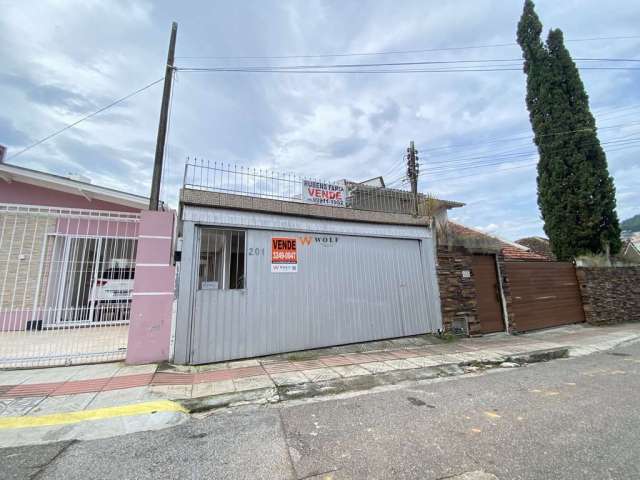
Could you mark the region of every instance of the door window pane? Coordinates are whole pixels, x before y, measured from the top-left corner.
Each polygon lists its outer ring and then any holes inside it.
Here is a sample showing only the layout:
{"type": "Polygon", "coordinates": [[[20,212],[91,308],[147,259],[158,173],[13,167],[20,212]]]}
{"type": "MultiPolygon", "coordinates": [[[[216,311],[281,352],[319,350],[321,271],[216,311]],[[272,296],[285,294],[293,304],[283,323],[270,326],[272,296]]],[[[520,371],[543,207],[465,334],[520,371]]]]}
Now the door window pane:
{"type": "Polygon", "coordinates": [[[200,245],[200,255],[198,288],[202,290],[222,290],[245,289],[245,231],[203,228],[201,232],[200,245]]]}

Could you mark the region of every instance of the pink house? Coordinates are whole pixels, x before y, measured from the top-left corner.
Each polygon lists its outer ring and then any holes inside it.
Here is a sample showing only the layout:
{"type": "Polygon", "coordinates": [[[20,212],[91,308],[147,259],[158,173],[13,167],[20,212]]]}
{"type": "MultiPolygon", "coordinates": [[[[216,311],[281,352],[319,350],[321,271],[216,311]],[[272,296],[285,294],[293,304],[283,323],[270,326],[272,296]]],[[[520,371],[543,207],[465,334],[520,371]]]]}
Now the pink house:
{"type": "Polygon", "coordinates": [[[129,193],[94,185],[82,179],[60,176],[6,164],[0,162],[0,367],[52,365],[126,359],[132,363],[168,359],[173,287],[171,258],[174,218],[173,212],[149,212],[147,198],[129,193]],[[153,256],[150,250],[163,253],[153,262],[141,262],[140,258],[153,256]],[[158,286],[158,278],[165,280],[158,286]]]}

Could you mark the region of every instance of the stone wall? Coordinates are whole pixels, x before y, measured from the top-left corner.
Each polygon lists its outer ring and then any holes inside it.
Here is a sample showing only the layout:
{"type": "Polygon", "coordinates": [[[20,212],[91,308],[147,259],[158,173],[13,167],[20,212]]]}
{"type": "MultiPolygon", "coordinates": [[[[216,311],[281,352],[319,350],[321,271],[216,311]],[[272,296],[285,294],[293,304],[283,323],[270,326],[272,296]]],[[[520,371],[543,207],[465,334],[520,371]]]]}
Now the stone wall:
{"type": "Polygon", "coordinates": [[[462,247],[439,246],[437,252],[437,274],[440,293],[443,327],[444,331],[451,331],[456,320],[468,320],[469,334],[478,334],[480,327],[477,315],[476,290],[473,275],[468,278],[463,277],[463,271],[472,271],[472,253],[462,247]]]}
{"type": "Polygon", "coordinates": [[[640,321],[640,267],[579,267],[577,272],[585,313],[586,322],[597,325],[614,324],[632,321],[640,321]]]}

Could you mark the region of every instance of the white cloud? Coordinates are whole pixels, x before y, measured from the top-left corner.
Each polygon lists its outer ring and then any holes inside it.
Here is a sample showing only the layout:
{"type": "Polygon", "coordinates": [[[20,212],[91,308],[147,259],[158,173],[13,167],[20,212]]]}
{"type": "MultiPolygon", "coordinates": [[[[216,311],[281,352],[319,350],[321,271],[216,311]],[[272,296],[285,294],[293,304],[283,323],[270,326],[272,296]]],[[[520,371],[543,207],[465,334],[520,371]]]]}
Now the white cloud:
{"type": "MultiPolygon", "coordinates": [[[[392,181],[405,174],[400,159],[409,141],[414,139],[421,154],[421,188],[468,204],[451,215],[470,225],[479,225],[507,238],[543,233],[536,203],[535,166],[535,158],[525,101],[525,76],[519,72],[496,72],[376,75],[178,74],[175,86],[164,195],[175,202],[185,155],[252,166],[274,167],[316,177],[364,179],[383,173],[392,181]],[[522,137],[508,142],[496,139],[522,137]]],[[[9,144],[10,153],[87,113],[163,75],[170,21],[179,21],[177,55],[275,55],[346,52],[372,52],[513,42],[522,3],[487,0],[472,2],[404,2],[401,10],[394,1],[334,4],[321,1],[214,5],[203,1],[178,4],[157,2],[30,0],[3,5],[0,34],[3,63],[0,143],[9,144]]],[[[16,159],[18,163],[61,173],[73,170],[93,177],[95,182],[144,194],[148,192],[161,91],[160,85],[95,118],[16,159]]],[[[562,27],[567,38],[636,34],[640,13],[634,0],[619,1],[613,9],[598,0],[542,1],[535,2],[545,28],[562,27]]],[[[611,110],[640,104],[639,82],[636,72],[583,71],[582,76],[595,109],[602,141],[640,136],[640,125],[631,125],[639,109],[611,110]],[[626,124],[623,128],[606,129],[614,124],[626,124]]],[[[178,65],[290,64],[347,63],[389,61],[521,58],[517,45],[503,48],[459,50],[403,55],[323,58],[220,60],[178,58],[178,65]]],[[[640,199],[635,183],[640,167],[632,144],[620,149],[605,145],[618,193],[618,208],[622,218],[637,212],[640,199]]],[[[574,57],[634,57],[640,42],[629,40],[567,43],[574,57]]]]}

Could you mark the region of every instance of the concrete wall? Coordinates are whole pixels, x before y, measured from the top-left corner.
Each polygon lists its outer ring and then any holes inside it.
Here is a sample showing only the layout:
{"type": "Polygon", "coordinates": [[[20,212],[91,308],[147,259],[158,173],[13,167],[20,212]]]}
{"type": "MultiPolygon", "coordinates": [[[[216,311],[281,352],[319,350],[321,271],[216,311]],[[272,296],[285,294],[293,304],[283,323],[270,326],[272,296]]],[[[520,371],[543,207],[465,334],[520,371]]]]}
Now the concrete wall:
{"type": "Polygon", "coordinates": [[[181,189],[181,203],[185,205],[204,206],[208,207],[223,208],[290,215],[350,221],[357,222],[429,226],[429,219],[425,217],[416,217],[408,214],[380,212],[328,206],[260,198],[248,196],[188,189],[181,189]]]}
{"type": "Polygon", "coordinates": [[[130,364],[139,364],[168,361],[170,356],[170,347],[175,280],[175,268],[172,264],[173,238],[175,219],[175,212],[142,211],[140,220],[133,297],[132,301],[126,362],[130,364]]]}
{"type": "Polygon", "coordinates": [[[640,321],[640,267],[579,267],[577,272],[586,320],[589,323],[597,325],[614,324],[631,321],[640,321]]]}

